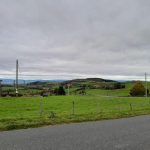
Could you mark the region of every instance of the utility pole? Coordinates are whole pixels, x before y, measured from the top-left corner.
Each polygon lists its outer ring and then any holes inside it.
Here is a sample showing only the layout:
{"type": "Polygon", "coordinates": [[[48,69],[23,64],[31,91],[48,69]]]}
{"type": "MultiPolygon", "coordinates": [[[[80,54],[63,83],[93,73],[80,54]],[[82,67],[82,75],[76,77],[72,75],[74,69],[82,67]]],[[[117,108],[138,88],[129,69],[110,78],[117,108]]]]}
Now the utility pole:
{"type": "Polygon", "coordinates": [[[0,96],[2,96],[2,80],[0,80],[0,96]]]}
{"type": "Polygon", "coordinates": [[[19,64],[18,66],[18,60],[16,60],[16,96],[18,96],[18,68],[19,64]]]}
{"type": "Polygon", "coordinates": [[[145,97],[147,98],[148,97],[148,93],[147,88],[148,90],[147,85],[147,73],[145,71],[145,97]]]}

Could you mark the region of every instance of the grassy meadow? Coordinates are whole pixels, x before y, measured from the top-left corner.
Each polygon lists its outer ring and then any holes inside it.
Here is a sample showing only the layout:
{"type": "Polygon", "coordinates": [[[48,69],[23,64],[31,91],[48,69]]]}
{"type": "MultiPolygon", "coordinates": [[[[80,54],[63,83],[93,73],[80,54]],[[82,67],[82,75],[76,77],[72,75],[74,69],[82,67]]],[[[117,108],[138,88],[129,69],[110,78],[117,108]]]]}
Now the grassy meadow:
{"type": "MultiPolygon", "coordinates": [[[[135,116],[139,115],[150,114],[150,97],[147,98],[143,97],[130,97],[129,92],[134,83],[126,82],[126,87],[122,89],[111,90],[93,89],[86,89],[86,95],[75,95],[71,92],[76,88],[74,87],[70,90],[71,96],[51,96],[42,98],[42,113],[40,113],[40,96],[16,97],[0,97],[0,129],[1,131],[5,130],[9,130],[23,128],[36,127],[46,125],[50,125],[75,122],[90,121],[119,118],[135,116]]],[[[30,91],[30,89],[26,89],[20,88],[19,91],[24,92],[37,92],[36,88],[30,91]]],[[[150,90],[150,83],[148,83],[148,87],[150,90]]],[[[66,91],[67,93],[67,88],[66,91]]]]}
{"type": "Polygon", "coordinates": [[[87,121],[100,120],[127,117],[146,114],[150,114],[150,98],[140,97],[128,97],[129,88],[118,90],[101,90],[97,89],[91,90],[87,90],[87,95],[83,96],[78,96],[74,95],[70,96],[50,96],[42,99],[42,108],[43,112],[40,115],[40,97],[10,97],[0,98],[0,130],[8,130],[15,129],[32,127],[36,127],[44,125],[51,125],[64,123],[77,122],[87,121]],[[74,105],[72,104],[74,100],[74,105]]]}

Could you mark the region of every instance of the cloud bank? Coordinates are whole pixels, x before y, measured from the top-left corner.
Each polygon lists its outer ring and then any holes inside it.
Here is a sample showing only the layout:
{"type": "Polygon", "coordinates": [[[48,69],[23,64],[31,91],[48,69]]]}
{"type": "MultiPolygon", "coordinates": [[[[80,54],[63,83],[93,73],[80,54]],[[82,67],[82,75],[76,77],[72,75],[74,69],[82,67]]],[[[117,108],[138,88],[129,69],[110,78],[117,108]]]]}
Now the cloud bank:
{"type": "MultiPolygon", "coordinates": [[[[113,79],[127,79],[137,77],[141,78],[145,72],[149,72],[150,60],[150,1],[148,0],[143,1],[139,0],[92,0],[13,0],[0,0],[0,74],[11,74],[15,73],[15,60],[19,58],[20,72],[22,75],[39,75],[40,78],[44,78],[42,75],[47,75],[45,78],[54,79],[59,78],[94,77],[105,77],[113,79]]],[[[28,78],[33,78],[33,76],[28,76],[28,78]]],[[[7,76],[1,75],[2,78],[7,76]]]]}

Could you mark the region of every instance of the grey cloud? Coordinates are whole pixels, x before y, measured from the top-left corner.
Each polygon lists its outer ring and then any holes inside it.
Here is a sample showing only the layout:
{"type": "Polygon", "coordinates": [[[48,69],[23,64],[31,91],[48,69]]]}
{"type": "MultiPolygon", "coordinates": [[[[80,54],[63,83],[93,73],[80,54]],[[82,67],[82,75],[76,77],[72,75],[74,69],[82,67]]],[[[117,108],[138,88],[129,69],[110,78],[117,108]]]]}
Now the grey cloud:
{"type": "Polygon", "coordinates": [[[10,73],[15,71],[15,60],[19,58],[21,74],[53,74],[53,78],[58,74],[74,77],[78,75],[85,76],[108,76],[114,78],[136,76],[141,76],[144,72],[149,70],[149,61],[150,55],[149,51],[150,47],[150,2],[147,0],[143,1],[139,0],[92,0],[54,0],[4,0],[0,0],[0,58],[0,73],[10,72],[10,73]]]}

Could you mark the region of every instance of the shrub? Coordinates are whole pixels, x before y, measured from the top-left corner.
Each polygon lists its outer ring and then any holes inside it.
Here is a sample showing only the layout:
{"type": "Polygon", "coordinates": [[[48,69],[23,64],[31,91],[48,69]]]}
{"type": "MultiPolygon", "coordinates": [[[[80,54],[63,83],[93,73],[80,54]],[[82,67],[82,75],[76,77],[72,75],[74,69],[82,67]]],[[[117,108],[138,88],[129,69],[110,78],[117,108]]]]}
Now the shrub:
{"type": "Polygon", "coordinates": [[[58,91],[58,95],[66,95],[65,91],[63,87],[64,86],[59,86],[58,91]]]}
{"type": "MultiPolygon", "coordinates": [[[[145,94],[145,88],[143,84],[140,82],[139,82],[135,83],[135,84],[130,91],[130,95],[133,96],[144,96],[145,94]]],[[[149,91],[149,90],[148,89],[148,91],[149,91]]]]}
{"type": "Polygon", "coordinates": [[[59,88],[57,88],[54,90],[54,94],[57,95],[66,95],[66,93],[63,87],[64,86],[59,86],[59,88]]]}

